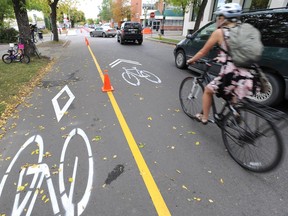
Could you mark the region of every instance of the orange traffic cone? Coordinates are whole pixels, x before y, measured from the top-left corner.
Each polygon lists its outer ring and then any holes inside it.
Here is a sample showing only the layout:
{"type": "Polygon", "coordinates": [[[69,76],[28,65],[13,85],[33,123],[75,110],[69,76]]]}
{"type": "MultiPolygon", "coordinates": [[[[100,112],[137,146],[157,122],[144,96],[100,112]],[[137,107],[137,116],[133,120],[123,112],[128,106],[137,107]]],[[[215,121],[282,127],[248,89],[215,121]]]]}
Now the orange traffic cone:
{"type": "Polygon", "coordinates": [[[87,46],[89,46],[89,42],[87,38],[85,36],[85,41],[87,46]]]}
{"type": "Polygon", "coordinates": [[[104,84],[102,88],[103,93],[104,92],[112,91],[115,89],[111,86],[110,82],[110,79],[108,75],[109,74],[104,74],[104,84]]]}

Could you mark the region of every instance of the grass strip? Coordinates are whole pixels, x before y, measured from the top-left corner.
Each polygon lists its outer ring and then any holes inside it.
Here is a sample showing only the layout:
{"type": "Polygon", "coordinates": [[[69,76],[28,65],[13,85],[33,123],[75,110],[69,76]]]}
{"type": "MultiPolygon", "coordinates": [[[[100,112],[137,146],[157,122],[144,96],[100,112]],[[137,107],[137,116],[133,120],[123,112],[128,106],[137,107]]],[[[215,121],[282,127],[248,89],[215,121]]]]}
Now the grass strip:
{"type": "Polygon", "coordinates": [[[53,62],[47,58],[40,58],[42,59],[35,58],[31,58],[30,64],[26,64],[18,62],[13,62],[10,64],[5,64],[2,60],[0,63],[0,125],[0,129],[5,124],[7,119],[12,115],[16,107],[23,102],[28,95],[33,91],[36,85],[40,82],[42,78],[46,73],[50,69],[53,62]]]}

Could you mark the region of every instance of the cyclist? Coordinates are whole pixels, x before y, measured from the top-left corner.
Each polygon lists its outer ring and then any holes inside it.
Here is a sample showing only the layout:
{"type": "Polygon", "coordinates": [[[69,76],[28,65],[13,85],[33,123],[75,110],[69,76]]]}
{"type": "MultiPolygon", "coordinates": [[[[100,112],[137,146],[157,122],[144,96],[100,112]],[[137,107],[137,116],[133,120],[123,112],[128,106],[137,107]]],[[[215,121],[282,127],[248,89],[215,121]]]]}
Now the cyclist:
{"type": "MultiPolygon", "coordinates": [[[[219,97],[221,97],[236,103],[238,99],[241,99],[247,96],[251,96],[255,93],[256,89],[256,82],[253,75],[245,68],[238,68],[234,65],[230,56],[220,49],[218,57],[214,59],[223,64],[220,71],[219,75],[205,87],[202,102],[203,110],[203,114],[199,113],[195,116],[198,120],[204,124],[208,124],[208,117],[212,102],[212,98],[214,93],[219,97]]],[[[237,3],[228,3],[219,7],[214,13],[216,16],[216,21],[217,29],[213,32],[208,40],[201,50],[198,52],[191,58],[187,60],[187,64],[193,64],[199,59],[203,57],[216,45],[220,46],[224,50],[228,51],[224,38],[225,33],[225,37],[229,37],[229,28],[235,27],[239,21],[240,16],[242,12],[241,6],[237,3]]]]}

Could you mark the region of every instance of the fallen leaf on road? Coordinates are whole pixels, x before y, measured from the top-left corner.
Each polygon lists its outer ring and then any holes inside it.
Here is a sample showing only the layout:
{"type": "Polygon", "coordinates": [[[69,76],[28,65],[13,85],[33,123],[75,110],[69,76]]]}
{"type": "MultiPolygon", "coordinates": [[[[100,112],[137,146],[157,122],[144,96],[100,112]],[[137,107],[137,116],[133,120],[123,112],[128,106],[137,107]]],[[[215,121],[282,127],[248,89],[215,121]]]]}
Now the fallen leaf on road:
{"type": "Polygon", "coordinates": [[[184,185],[182,185],[182,188],[188,191],[191,191],[184,185]]]}
{"type": "Polygon", "coordinates": [[[91,140],[93,141],[97,141],[101,140],[101,136],[96,136],[91,140]]]}

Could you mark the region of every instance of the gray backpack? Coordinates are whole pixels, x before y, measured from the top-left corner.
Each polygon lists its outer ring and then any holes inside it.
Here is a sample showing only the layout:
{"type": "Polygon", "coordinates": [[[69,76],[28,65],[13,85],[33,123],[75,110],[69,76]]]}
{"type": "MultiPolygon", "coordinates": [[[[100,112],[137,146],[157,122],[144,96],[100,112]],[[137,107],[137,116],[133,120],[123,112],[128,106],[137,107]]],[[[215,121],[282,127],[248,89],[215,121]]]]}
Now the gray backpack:
{"type": "Polygon", "coordinates": [[[228,29],[229,35],[227,38],[224,31],[224,36],[228,50],[228,54],[230,55],[235,66],[240,67],[248,67],[252,64],[258,62],[261,58],[263,50],[263,45],[261,41],[261,35],[258,29],[248,23],[244,23],[228,29]]]}

